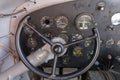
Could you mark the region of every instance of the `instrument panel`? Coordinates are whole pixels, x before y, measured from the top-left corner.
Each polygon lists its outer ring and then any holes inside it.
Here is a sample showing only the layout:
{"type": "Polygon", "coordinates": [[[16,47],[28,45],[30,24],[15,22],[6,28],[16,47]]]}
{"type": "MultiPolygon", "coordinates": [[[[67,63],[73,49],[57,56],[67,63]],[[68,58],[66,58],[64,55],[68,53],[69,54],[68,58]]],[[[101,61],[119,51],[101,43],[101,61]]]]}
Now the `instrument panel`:
{"type": "MultiPolygon", "coordinates": [[[[34,27],[47,37],[50,39],[57,37],[63,38],[66,42],[66,43],[70,43],[89,36],[93,35],[92,28],[98,28],[100,34],[101,42],[100,54],[98,59],[93,67],[93,68],[100,67],[103,69],[107,69],[102,66],[103,65],[108,65],[107,68],[108,69],[112,67],[114,61],[119,62],[120,54],[119,55],[120,47],[120,36],[119,38],[120,32],[120,26],[119,28],[120,22],[120,17],[119,0],[110,0],[112,1],[107,0],[103,1],[99,0],[86,0],[82,1],[80,0],[76,0],[78,1],[69,2],[56,5],[39,10],[36,11],[28,15],[29,16],[28,23],[32,26],[34,27]],[[103,62],[106,60],[108,62],[103,62]]],[[[72,68],[76,67],[77,68],[81,68],[87,65],[92,58],[94,54],[94,50],[95,46],[96,43],[94,39],[90,40],[86,40],[82,43],[71,46],[67,49],[67,53],[62,57],[59,58],[57,65],[57,67],[64,67],[72,68]]],[[[45,43],[42,39],[37,36],[33,31],[26,26],[25,26],[21,35],[21,44],[23,49],[25,53],[28,53],[25,55],[29,55],[29,53],[33,52],[44,45],[45,43]]],[[[51,67],[53,62],[52,60],[47,63],[42,65],[44,67],[51,67]]]]}

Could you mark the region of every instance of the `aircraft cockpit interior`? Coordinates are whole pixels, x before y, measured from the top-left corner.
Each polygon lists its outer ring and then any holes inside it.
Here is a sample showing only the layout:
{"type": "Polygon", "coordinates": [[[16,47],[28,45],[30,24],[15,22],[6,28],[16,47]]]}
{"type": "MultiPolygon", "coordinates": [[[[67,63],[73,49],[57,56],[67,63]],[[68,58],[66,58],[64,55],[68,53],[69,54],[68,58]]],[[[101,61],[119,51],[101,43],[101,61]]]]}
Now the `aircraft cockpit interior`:
{"type": "Polygon", "coordinates": [[[120,78],[120,0],[1,0],[0,3],[0,80],[119,80],[120,78]]]}

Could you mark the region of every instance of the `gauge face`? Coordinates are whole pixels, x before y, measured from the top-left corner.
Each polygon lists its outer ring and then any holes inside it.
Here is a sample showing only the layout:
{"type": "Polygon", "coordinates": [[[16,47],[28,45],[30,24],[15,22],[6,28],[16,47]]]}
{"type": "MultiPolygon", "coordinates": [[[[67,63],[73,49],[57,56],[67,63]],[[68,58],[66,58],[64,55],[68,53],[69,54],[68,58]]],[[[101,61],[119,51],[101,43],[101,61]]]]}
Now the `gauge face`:
{"type": "Polygon", "coordinates": [[[33,31],[29,28],[30,27],[25,26],[24,25],[24,30],[25,34],[31,35],[35,32],[33,31]]]}
{"type": "Polygon", "coordinates": [[[91,45],[92,41],[90,40],[86,40],[84,44],[85,47],[89,47],[91,45]]]}
{"type": "Polygon", "coordinates": [[[42,28],[48,28],[52,26],[53,24],[53,18],[49,16],[43,16],[41,19],[41,24],[42,28]]]}
{"type": "Polygon", "coordinates": [[[83,54],[82,51],[82,49],[80,47],[76,47],[73,51],[73,55],[75,56],[79,56],[83,54]]]}
{"type": "Polygon", "coordinates": [[[92,17],[89,15],[88,15],[84,14],[86,15],[81,15],[77,16],[75,23],[76,21],[76,25],[77,29],[81,30],[85,30],[89,29],[90,25],[91,27],[92,21],[92,17]]]}
{"type": "Polygon", "coordinates": [[[32,38],[29,38],[27,42],[27,46],[32,49],[36,48],[38,43],[37,43],[36,39],[32,38]]]}
{"type": "Polygon", "coordinates": [[[55,19],[56,23],[56,26],[61,29],[63,29],[67,27],[68,25],[68,18],[64,16],[60,16],[55,19]]]}
{"type": "Polygon", "coordinates": [[[67,42],[69,41],[69,39],[68,35],[64,34],[60,34],[59,37],[63,39],[67,42]]]}

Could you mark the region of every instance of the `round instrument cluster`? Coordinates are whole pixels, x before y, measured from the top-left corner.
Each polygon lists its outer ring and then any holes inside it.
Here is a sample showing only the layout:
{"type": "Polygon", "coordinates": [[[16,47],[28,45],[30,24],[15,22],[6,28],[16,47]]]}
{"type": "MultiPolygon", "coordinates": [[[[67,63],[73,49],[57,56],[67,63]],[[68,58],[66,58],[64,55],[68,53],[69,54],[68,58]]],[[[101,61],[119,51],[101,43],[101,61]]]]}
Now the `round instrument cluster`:
{"type": "MultiPolygon", "coordinates": [[[[68,17],[64,16],[59,16],[55,18],[48,16],[43,16],[41,19],[41,24],[42,28],[46,28],[53,27],[54,23],[55,24],[55,28],[56,27],[63,30],[69,25],[69,21],[68,17]]],[[[91,14],[83,13],[84,14],[79,14],[75,19],[75,25],[78,30],[86,30],[90,28],[93,24],[94,20],[93,22],[93,16],[92,18],[91,14]]]]}
{"type": "MultiPolygon", "coordinates": [[[[92,21],[93,23],[93,18],[90,13],[86,14],[87,13],[82,13],[84,14],[79,14],[74,17],[75,18],[71,20],[70,18],[72,17],[68,16],[70,17],[63,15],[58,16],[51,15],[53,16],[48,15],[44,16],[39,16],[40,18],[36,20],[37,19],[33,16],[29,16],[32,18],[28,19],[28,22],[26,26],[24,26],[23,31],[21,35],[22,38],[20,39],[25,43],[22,43],[23,47],[22,45],[23,50],[25,50],[28,54],[40,48],[46,44],[46,41],[45,41],[39,37],[38,33],[42,34],[42,35],[51,40],[53,40],[55,38],[60,39],[58,38],[62,38],[65,42],[65,44],[64,45],[76,42],[77,41],[81,40],[88,37],[90,36],[88,35],[92,36],[92,34],[87,35],[86,33],[91,32],[93,31],[87,29],[91,29],[92,21]],[[30,26],[34,28],[36,31],[33,30],[30,27],[30,26]],[[25,48],[27,47],[27,49],[26,50],[25,48]],[[37,31],[37,33],[35,33],[36,32],[37,31]]],[[[76,62],[75,65],[70,65],[75,63],[72,62],[77,61],[84,65],[83,61],[81,57],[86,57],[85,61],[86,63],[92,59],[92,56],[89,57],[90,53],[94,50],[94,45],[95,45],[91,40],[94,40],[92,39],[90,40],[85,40],[83,42],[73,45],[69,46],[69,48],[67,50],[65,55],[63,55],[68,57],[63,57],[63,60],[65,59],[66,60],[68,58],[72,60],[65,63],[63,62],[65,65],[70,67],[75,66],[79,66],[76,62]],[[70,57],[71,56],[73,57],[70,57]]],[[[52,65],[48,63],[48,66],[52,65]]]]}

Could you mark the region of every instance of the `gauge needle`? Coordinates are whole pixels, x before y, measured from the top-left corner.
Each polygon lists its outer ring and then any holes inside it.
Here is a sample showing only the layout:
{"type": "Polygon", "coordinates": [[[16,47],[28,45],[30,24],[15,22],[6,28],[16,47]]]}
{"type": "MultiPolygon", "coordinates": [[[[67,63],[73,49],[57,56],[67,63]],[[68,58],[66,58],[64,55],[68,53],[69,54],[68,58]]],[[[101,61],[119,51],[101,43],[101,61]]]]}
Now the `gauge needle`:
{"type": "Polygon", "coordinates": [[[33,27],[26,22],[24,22],[24,24],[34,31],[36,33],[44,40],[49,44],[52,46],[54,43],[46,37],[41,33],[38,31],[33,27]]]}

